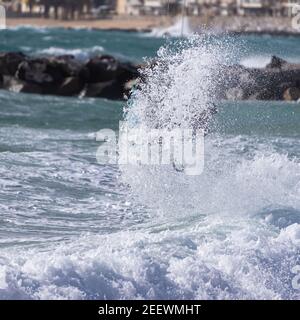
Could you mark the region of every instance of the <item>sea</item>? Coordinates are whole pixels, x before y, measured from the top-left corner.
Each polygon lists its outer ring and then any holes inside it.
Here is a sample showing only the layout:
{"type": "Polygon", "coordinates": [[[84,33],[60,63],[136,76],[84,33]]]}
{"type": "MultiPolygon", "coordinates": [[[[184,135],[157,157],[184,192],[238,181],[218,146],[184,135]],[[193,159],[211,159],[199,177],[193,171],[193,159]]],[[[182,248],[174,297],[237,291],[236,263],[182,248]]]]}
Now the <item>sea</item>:
{"type": "Polygon", "coordinates": [[[274,54],[292,62],[300,62],[300,37],[261,35],[187,35],[193,40],[180,40],[157,31],[149,33],[93,30],[86,29],[34,28],[29,26],[0,30],[0,51],[21,51],[31,56],[71,54],[83,61],[100,54],[110,54],[121,60],[141,64],[153,58],[163,61],[167,68],[147,69],[147,82],[133,94],[128,102],[89,98],[46,96],[0,91],[0,299],[280,299],[300,299],[300,104],[295,102],[249,101],[213,101],[214,91],[220,84],[214,71],[223,63],[239,63],[248,67],[264,67],[274,54]],[[137,118],[140,123],[163,124],[187,121],[189,114],[203,111],[212,100],[219,108],[211,125],[211,131],[205,138],[205,161],[203,173],[196,176],[189,176],[170,167],[132,166],[98,163],[96,155],[101,142],[96,140],[97,132],[102,129],[119,130],[119,121],[137,118]],[[147,110],[153,111],[156,117],[149,118],[147,110]]]}

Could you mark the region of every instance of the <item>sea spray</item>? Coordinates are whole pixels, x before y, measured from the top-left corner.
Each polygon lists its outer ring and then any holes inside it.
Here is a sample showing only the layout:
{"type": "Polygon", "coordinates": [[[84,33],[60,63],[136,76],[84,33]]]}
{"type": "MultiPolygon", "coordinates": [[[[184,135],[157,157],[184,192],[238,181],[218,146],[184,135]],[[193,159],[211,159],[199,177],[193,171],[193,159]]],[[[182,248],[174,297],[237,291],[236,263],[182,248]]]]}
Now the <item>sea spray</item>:
{"type": "MultiPolygon", "coordinates": [[[[98,99],[81,99],[18,94],[1,90],[0,96],[1,108],[1,155],[0,299],[235,299],[299,299],[300,233],[300,110],[295,104],[253,101],[218,104],[217,131],[222,120],[222,134],[209,133],[206,137],[205,156],[206,169],[200,177],[193,179],[172,170],[162,172],[141,168],[123,171],[132,181],[131,186],[142,206],[131,200],[126,187],[121,188],[117,182],[118,169],[114,166],[98,165],[95,160],[96,145],[88,135],[102,128],[117,128],[122,104],[98,99]],[[156,217],[145,205],[157,207],[164,213],[165,221],[156,217]],[[184,207],[193,206],[194,216],[185,215],[184,207]],[[173,189],[180,189],[180,181],[183,185],[175,197],[172,193],[173,189]],[[153,191],[142,184],[152,184],[153,191]],[[156,188],[165,181],[165,188],[156,188]],[[139,178],[142,188],[138,189],[139,178]]],[[[299,39],[293,38],[246,36],[256,44],[255,53],[285,52],[288,46],[295,55],[299,50],[299,39]]],[[[124,53],[127,43],[137,57],[149,49],[152,39],[136,41],[132,34],[123,33],[124,43],[117,46],[124,53]]],[[[6,36],[3,45],[11,40],[15,49],[29,39],[33,45],[33,32],[26,38],[24,30],[14,31],[14,36],[6,36]]],[[[99,36],[98,32],[90,31],[80,36],[80,45],[87,47],[99,36]]],[[[115,43],[119,33],[109,33],[108,37],[115,43]]],[[[75,38],[75,31],[68,31],[67,39],[75,38]]],[[[55,29],[46,31],[55,36],[55,29]]]]}
{"type": "Polygon", "coordinates": [[[132,96],[125,111],[126,113],[125,119],[130,122],[136,122],[146,125],[151,128],[158,128],[190,127],[194,118],[198,115],[211,107],[214,100],[214,92],[219,85],[218,78],[222,71],[221,66],[229,60],[230,54],[227,43],[215,41],[210,38],[198,36],[194,36],[189,39],[171,43],[159,49],[157,56],[154,60],[150,60],[145,68],[141,70],[141,79],[137,88],[133,91],[132,96]]]}
{"type": "MultiPolygon", "coordinates": [[[[195,130],[201,127],[207,134],[215,109],[215,96],[218,86],[222,85],[219,79],[222,72],[222,67],[229,62],[232,49],[230,39],[220,42],[217,38],[195,35],[187,39],[168,43],[159,50],[155,59],[148,61],[147,66],[141,70],[141,79],[134,91],[125,109],[125,121],[133,128],[140,126],[146,126],[149,130],[158,128],[164,130],[185,129],[195,130]]],[[[132,191],[148,205],[158,207],[160,212],[171,211],[187,213],[188,209],[195,210],[194,204],[199,192],[199,180],[203,179],[203,176],[187,177],[183,170],[177,170],[171,165],[167,166],[159,165],[126,165],[121,168],[123,181],[130,185],[132,191]]]]}

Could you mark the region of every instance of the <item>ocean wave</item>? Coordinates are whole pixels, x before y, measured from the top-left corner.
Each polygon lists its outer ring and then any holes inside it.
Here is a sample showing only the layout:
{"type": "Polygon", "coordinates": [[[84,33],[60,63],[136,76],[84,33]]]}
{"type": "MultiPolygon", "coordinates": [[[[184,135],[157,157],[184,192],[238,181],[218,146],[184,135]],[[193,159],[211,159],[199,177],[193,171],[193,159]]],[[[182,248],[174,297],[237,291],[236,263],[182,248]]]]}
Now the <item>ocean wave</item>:
{"type": "Polygon", "coordinates": [[[38,33],[48,33],[52,29],[46,26],[41,26],[29,25],[23,24],[25,25],[13,26],[9,26],[4,30],[13,31],[17,31],[27,30],[31,30],[38,33]]]}
{"type": "Polygon", "coordinates": [[[36,54],[49,55],[71,55],[75,56],[76,59],[82,60],[86,60],[93,56],[101,54],[103,54],[104,50],[105,49],[101,46],[95,46],[91,48],[79,49],[68,49],[56,47],[52,47],[45,49],[40,50],[36,52],[36,54]]]}
{"type": "MultiPolygon", "coordinates": [[[[3,229],[7,223],[11,232],[15,221],[22,232],[18,232],[15,241],[23,245],[10,247],[2,240],[0,263],[0,299],[300,299],[299,292],[292,287],[294,277],[293,268],[300,263],[300,190],[299,186],[300,164],[298,160],[275,151],[271,144],[278,140],[272,139],[260,144],[245,136],[217,139],[211,136],[206,145],[207,159],[205,172],[201,176],[191,179],[183,175],[174,176],[170,171],[149,171],[140,167],[132,173],[131,187],[136,187],[139,197],[130,198],[127,188],[121,192],[126,196],[116,195],[117,188],[108,167],[87,164],[85,159],[77,155],[82,146],[77,149],[66,141],[82,139],[82,135],[73,135],[71,130],[65,137],[62,131],[50,131],[40,137],[37,130],[32,136],[46,141],[50,139],[47,150],[18,155],[7,153],[0,158],[4,166],[0,176],[6,199],[18,188],[23,187],[19,197],[5,208],[1,206],[3,229]],[[140,220],[137,207],[139,201],[154,208],[147,213],[148,218],[140,220]],[[55,146],[55,139],[63,150],[69,149],[71,157],[59,155],[55,146]],[[81,190],[89,198],[70,199],[74,191],[81,190]],[[44,239],[40,231],[38,238],[33,237],[32,230],[40,230],[41,225],[46,226],[44,239]],[[62,187],[54,202],[50,199],[59,182],[62,187]],[[112,194],[104,198],[96,197],[101,189],[112,194]],[[47,238],[52,230],[57,237],[47,238]],[[44,180],[45,184],[43,191],[38,188],[44,180]],[[22,163],[35,165],[34,174],[31,167],[22,163]],[[94,232],[98,225],[103,231],[94,232]],[[76,159],[76,166],[72,165],[72,159],[76,159]],[[22,204],[22,214],[17,210],[22,204]],[[17,165],[22,166],[23,170],[17,170],[17,165]],[[156,210],[164,210],[164,215],[156,210]],[[27,227],[31,232],[26,234],[27,227]]],[[[19,141],[16,133],[15,144],[19,141]]]]}
{"type": "MultiPolygon", "coordinates": [[[[148,166],[118,168],[114,166],[96,164],[96,152],[99,144],[92,140],[97,129],[116,127],[121,115],[121,104],[95,99],[80,100],[72,98],[33,96],[0,91],[1,105],[0,185],[2,189],[0,205],[1,214],[0,299],[300,299],[300,291],[293,287],[294,267],[300,264],[300,172],[298,132],[298,114],[294,106],[270,102],[262,106],[252,100],[241,108],[226,108],[225,126],[237,130],[231,135],[213,131],[205,139],[205,167],[202,175],[192,177],[176,171],[170,166],[157,168],[148,166]],[[271,124],[275,127],[265,135],[259,129],[259,125],[267,127],[271,124]],[[247,135],[240,128],[252,127],[247,135]]],[[[140,122],[163,127],[190,124],[191,115],[204,111],[214,102],[213,94],[218,82],[215,71],[228,55],[226,46],[201,45],[196,41],[173,55],[164,47],[159,52],[160,63],[146,70],[149,82],[143,85],[143,91],[136,94],[131,102],[131,114],[140,122]]],[[[48,54],[71,54],[63,49],[55,47],[48,54]]],[[[232,107],[238,104],[229,102],[232,107]]]]}
{"type": "MultiPolygon", "coordinates": [[[[23,25],[11,26],[7,26],[5,30],[12,31],[20,31],[24,30],[33,31],[39,33],[48,33],[52,31],[53,30],[55,30],[66,29],[62,27],[42,25],[40,26],[36,25],[24,24],[23,25]]],[[[75,31],[86,31],[88,32],[93,30],[94,29],[89,27],[83,26],[78,25],[68,29],[71,29],[75,31]]]]}
{"type": "Polygon", "coordinates": [[[39,252],[35,250],[6,252],[0,260],[0,299],[7,299],[296,299],[300,297],[298,291],[293,289],[292,284],[294,276],[292,269],[299,263],[300,243],[300,224],[294,224],[277,232],[268,231],[265,224],[246,220],[214,218],[210,217],[200,222],[194,221],[193,225],[182,229],[174,226],[168,230],[152,233],[146,230],[124,231],[107,235],[85,235],[76,240],[51,249],[51,244],[48,244],[48,250],[39,252]]]}

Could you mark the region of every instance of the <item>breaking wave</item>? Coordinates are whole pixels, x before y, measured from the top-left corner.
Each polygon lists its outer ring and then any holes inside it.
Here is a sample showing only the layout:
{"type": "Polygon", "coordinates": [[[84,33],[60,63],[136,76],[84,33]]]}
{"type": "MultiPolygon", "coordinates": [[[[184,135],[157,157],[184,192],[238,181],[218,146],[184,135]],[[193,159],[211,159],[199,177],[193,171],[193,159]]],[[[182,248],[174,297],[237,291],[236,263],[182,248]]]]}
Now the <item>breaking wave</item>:
{"type": "MultiPolygon", "coordinates": [[[[300,181],[299,110],[294,106],[283,104],[274,112],[274,102],[257,107],[253,127],[249,119],[249,107],[252,111],[258,102],[239,105],[230,113],[230,106],[223,106],[224,125],[229,129],[237,118],[240,124],[234,127],[234,134],[220,133],[217,115],[209,119],[215,129],[205,138],[205,167],[202,175],[190,177],[169,167],[163,168],[97,165],[95,159],[97,145],[90,140],[91,133],[97,131],[101,125],[109,127],[113,118],[115,126],[121,114],[120,104],[95,99],[79,100],[45,96],[41,97],[4,92],[0,94],[1,104],[1,203],[0,299],[300,299],[300,292],[293,284],[295,266],[300,264],[300,181]],[[260,134],[259,126],[266,128],[272,122],[278,126],[268,134],[260,134]],[[249,133],[239,132],[246,126],[251,126],[249,133]],[[269,110],[268,117],[260,117],[264,110],[269,110]],[[285,127],[289,129],[285,133],[276,131],[285,127]]],[[[175,46],[161,48],[155,61],[150,61],[144,72],[144,82],[140,83],[126,109],[126,119],[133,127],[141,123],[151,127],[173,128],[189,126],[198,114],[206,111],[215,103],[214,92],[220,84],[218,75],[223,71],[220,67],[232,53],[230,42],[205,41],[200,37],[194,37],[175,46]]]]}
{"type": "Polygon", "coordinates": [[[73,55],[76,59],[84,61],[87,60],[92,57],[101,54],[103,54],[104,50],[105,49],[101,46],[93,46],[95,47],[84,49],[67,49],[56,47],[52,47],[45,49],[37,51],[36,55],[37,54],[48,55],[73,55]]]}

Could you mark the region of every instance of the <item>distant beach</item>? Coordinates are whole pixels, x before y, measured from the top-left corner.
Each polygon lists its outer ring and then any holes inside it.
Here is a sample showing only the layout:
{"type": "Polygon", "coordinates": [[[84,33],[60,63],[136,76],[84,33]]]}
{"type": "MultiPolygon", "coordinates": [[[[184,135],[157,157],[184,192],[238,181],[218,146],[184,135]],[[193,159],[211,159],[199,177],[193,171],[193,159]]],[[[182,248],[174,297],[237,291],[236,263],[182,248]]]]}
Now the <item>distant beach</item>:
{"type": "Polygon", "coordinates": [[[7,26],[10,27],[26,26],[45,27],[77,28],[100,29],[109,30],[113,29],[133,31],[149,31],[154,28],[167,26],[171,24],[173,19],[169,17],[155,17],[151,16],[144,17],[120,17],[111,19],[79,20],[61,20],[38,18],[7,18],[7,26]]]}
{"type": "MultiPolygon", "coordinates": [[[[32,18],[24,17],[7,19],[7,27],[14,27],[23,26],[44,27],[79,28],[110,30],[135,31],[150,31],[154,29],[168,27],[176,23],[182,17],[154,16],[122,16],[105,19],[81,20],[61,20],[38,18],[32,18]]],[[[217,16],[213,17],[203,16],[193,16],[188,18],[189,23],[191,30],[198,31],[204,28],[218,32],[222,32],[250,34],[252,33],[259,34],[294,35],[300,35],[300,30],[297,30],[292,27],[291,18],[269,17],[252,17],[230,16],[217,16]]]]}

